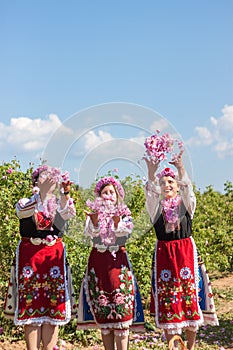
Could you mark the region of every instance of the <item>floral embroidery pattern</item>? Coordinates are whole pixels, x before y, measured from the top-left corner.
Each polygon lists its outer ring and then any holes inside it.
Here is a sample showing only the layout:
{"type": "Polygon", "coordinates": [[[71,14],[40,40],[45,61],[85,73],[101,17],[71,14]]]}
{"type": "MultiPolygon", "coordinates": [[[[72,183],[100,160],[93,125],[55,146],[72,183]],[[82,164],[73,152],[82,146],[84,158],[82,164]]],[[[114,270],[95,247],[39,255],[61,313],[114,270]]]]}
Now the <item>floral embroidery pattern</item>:
{"type": "Polygon", "coordinates": [[[180,274],[181,278],[185,279],[189,279],[191,276],[191,272],[190,268],[186,267],[183,267],[180,272],[180,274]]]}
{"type": "Polygon", "coordinates": [[[159,310],[159,322],[168,321],[175,322],[175,320],[182,321],[183,317],[187,319],[195,319],[200,317],[193,306],[198,302],[197,298],[194,277],[189,267],[182,267],[179,273],[180,278],[172,277],[172,271],[165,269],[160,272],[160,276],[158,276],[157,287],[159,310]],[[179,306],[181,303],[183,306],[181,309],[179,306]]]}
{"type": "Polygon", "coordinates": [[[166,269],[165,269],[161,271],[161,279],[166,282],[168,282],[170,280],[171,276],[171,271],[166,269]]]}
{"type": "Polygon", "coordinates": [[[121,320],[124,316],[133,314],[134,302],[134,295],[132,275],[131,271],[126,267],[122,266],[119,276],[120,284],[119,288],[115,289],[111,294],[103,290],[99,290],[98,283],[98,279],[95,272],[94,267],[89,271],[88,280],[90,297],[93,310],[95,314],[100,318],[104,320],[121,320]]]}
{"type": "Polygon", "coordinates": [[[22,272],[19,276],[19,300],[22,307],[19,311],[19,319],[24,317],[25,314],[29,315],[34,316],[38,313],[41,316],[48,314],[48,308],[51,315],[58,313],[60,317],[65,318],[66,315],[60,314],[59,310],[55,310],[59,303],[65,302],[65,283],[63,274],[61,274],[60,268],[56,266],[51,267],[49,274],[45,274],[41,275],[33,270],[32,266],[23,266],[22,272]],[[36,306],[39,298],[44,301],[44,306],[40,307],[39,311],[36,306]]]}
{"type": "Polygon", "coordinates": [[[33,274],[33,270],[31,266],[26,266],[24,267],[22,272],[24,277],[26,278],[30,278],[33,274]]]}
{"type": "Polygon", "coordinates": [[[53,278],[59,278],[60,276],[60,268],[57,266],[55,266],[51,268],[50,271],[50,276],[53,278]]]}

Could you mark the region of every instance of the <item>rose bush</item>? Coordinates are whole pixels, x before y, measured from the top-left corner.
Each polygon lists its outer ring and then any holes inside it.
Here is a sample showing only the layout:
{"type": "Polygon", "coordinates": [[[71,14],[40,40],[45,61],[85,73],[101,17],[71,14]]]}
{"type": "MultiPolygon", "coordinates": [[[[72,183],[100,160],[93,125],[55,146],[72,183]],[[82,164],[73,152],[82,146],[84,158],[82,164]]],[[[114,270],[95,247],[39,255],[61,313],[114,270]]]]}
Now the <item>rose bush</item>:
{"type": "MultiPolygon", "coordinates": [[[[232,230],[233,224],[233,184],[226,181],[224,193],[219,193],[209,185],[203,193],[194,186],[195,193],[197,198],[197,206],[193,223],[193,234],[200,253],[211,275],[233,271],[233,234],[232,230]]],[[[3,314],[3,302],[9,276],[11,264],[14,258],[15,252],[19,238],[19,223],[15,211],[15,206],[18,200],[23,197],[30,197],[32,193],[31,175],[33,168],[31,163],[26,171],[22,171],[18,160],[11,161],[0,166],[1,199],[0,204],[0,284],[1,306],[0,325],[4,331],[0,336],[12,339],[13,336],[17,339],[23,338],[22,329],[14,327],[12,322],[4,319],[3,314]]],[[[155,235],[145,207],[144,184],[140,178],[128,176],[121,181],[125,191],[125,202],[131,211],[134,227],[133,233],[127,244],[127,249],[139,286],[146,314],[148,314],[150,289],[150,272],[155,241],[155,235]]],[[[94,184],[87,189],[80,188],[77,184],[72,184],[71,195],[74,200],[77,212],[77,216],[70,221],[64,239],[67,249],[68,259],[72,269],[75,290],[77,299],[90,251],[90,242],[83,235],[85,216],[84,210],[88,209],[86,205],[87,199],[94,200],[94,184]]],[[[84,345],[96,340],[95,331],[77,331],[75,320],[59,330],[64,339],[80,341],[84,345]]],[[[149,328],[154,326],[147,324],[149,328]]]]}

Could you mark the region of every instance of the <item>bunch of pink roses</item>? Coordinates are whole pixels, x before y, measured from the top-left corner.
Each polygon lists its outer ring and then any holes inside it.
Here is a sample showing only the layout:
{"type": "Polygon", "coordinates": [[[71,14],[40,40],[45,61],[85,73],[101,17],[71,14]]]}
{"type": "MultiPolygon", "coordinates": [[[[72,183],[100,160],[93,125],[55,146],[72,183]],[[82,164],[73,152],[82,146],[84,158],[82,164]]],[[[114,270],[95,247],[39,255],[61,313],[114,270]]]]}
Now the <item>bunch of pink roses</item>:
{"type": "Polygon", "coordinates": [[[45,173],[44,176],[48,176],[52,177],[55,181],[57,183],[68,183],[66,182],[70,181],[70,175],[68,171],[66,171],[63,173],[62,174],[60,169],[55,167],[51,167],[46,164],[44,164],[35,169],[32,174],[32,179],[35,180],[37,179],[40,174],[44,172],[45,173]]]}
{"type": "Polygon", "coordinates": [[[171,161],[175,161],[183,149],[183,143],[177,139],[173,139],[171,135],[168,133],[166,133],[160,136],[160,130],[156,130],[156,133],[146,138],[144,144],[146,149],[145,153],[145,157],[150,158],[153,162],[166,160],[168,154],[171,154],[171,161]],[[179,149],[179,154],[175,153],[172,154],[174,150],[175,144],[177,144],[179,149]]]}

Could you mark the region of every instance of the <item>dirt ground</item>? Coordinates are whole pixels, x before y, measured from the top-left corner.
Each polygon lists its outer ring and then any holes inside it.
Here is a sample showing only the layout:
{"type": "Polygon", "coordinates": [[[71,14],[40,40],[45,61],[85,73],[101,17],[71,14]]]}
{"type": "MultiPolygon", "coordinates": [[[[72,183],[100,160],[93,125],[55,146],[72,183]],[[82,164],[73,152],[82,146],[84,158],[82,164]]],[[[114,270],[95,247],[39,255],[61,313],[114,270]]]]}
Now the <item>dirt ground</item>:
{"type": "MultiPolygon", "coordinates": [[[[222,290],[226,290],[233,287],[233,274],[231,274],[226,277],[220,278],[212,282],[212,288],[216,288],[222,290]]],[[[24,341],[20,341],[12,343],[9,342],[9,341],[5,341],[0,343],[0,350],[25,350],[25,343],[24,341]]],[[[230,311],[233,312],[233,300],[225,302],[227,301],[223,299],[222,298],[222,303],[221,303],[216,307],[218,315],[220,315],[230,311]]],[[[66,343],[66,350],[69,350],[74,349],[74,345],[70,343],[66,343]]],[[[89,347],[83,347],[79,349],[81,350],[93,350],[93,346],[89,347]]],[[[97,350],[102,350],[103,348],[99,346],[97,350]]],[[[76,350],[78,346],[75,346],[76,350]]]]}

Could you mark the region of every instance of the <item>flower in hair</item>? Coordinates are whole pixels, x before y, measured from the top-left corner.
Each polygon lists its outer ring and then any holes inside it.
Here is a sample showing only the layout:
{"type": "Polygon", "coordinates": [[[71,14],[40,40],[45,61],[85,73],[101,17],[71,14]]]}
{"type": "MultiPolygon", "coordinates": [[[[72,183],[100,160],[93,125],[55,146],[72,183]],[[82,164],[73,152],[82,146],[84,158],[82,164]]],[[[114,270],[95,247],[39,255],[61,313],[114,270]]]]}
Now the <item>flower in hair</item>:
{"type": "Polygon", "coordinates": [[[176,179],[177,175],[177,171],[176,173],[173,169],[166,167],[168,168],[164,168],[161,172],[157,174],[157,176],[159,179],[165,176],[169,176],[175,179],[176,179]]]}
{"type": "Polygon", "coordinates": [[[176,142],[180,151],[183,149],[183,144],[182,142],[172,138],[172,136],[168,133],[166,133],[160,136],[160,131],[158,130],[157,129],[156,133],[150,136],[145,139],[144,145],[146,149],[145,153],[145,157],[150,158],[153,162],[158,161],[156,160],[162,161],[167,159],[167,155],[170,154],[173,162],[177,158],[179,154],[174,153],[174,154],[171,153],[175,150],[174,149],[176,142]]]}
{"type": "Polygon", "coordinates": [[[105,185],[111,184],[112,185],[117,188],[118,191],[121,198],[123,199],[124,197],[124,190],[122,186],[119,181],[118,181],[113,177],[102,177],[97,183],[95,187],[95,191],[96,196],[99,196],[101,191],[105,185]]]}

